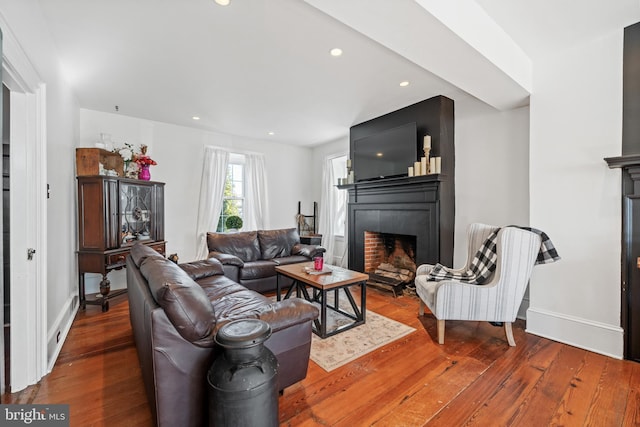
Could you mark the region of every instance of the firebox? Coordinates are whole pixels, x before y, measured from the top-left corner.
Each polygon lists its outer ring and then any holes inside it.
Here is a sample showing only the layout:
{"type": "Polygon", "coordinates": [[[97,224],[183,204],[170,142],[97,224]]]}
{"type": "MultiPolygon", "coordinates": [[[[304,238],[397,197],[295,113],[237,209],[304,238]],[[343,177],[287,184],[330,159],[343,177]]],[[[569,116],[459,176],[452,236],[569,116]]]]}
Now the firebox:
{"type": "Polygon", "coordinates": [[[364,236],[364,271],[370,275],[367,284],[373,286],[392,291],[395,296],[403,290],[405,286],[413,281],[417,267],[416,262],[416,236],[365,231],[364,236]]]}

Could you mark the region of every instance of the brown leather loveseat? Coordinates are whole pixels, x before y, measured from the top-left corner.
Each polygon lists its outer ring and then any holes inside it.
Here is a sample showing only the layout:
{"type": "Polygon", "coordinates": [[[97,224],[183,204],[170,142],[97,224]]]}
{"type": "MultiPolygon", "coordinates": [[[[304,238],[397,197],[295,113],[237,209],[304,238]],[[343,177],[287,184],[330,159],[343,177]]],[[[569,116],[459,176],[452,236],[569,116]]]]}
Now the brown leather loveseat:
{"type": "Polygon", "coordinates": [[[152,413],[158,426],[207,426],[207,372],[220,349],[214,343],[215,332],[224,324],[239,318],[256,318],[264,320],[271,326],[272,336],[264,343],[275,355],[278,361],[278,389],[282,390],[306,377],[310,351],[312,321],[318,317],[318,308],[299,298],[276,302],[225,277],[222,266],[217,260],[211,259],[178,265],[164,258],[148,246],[139,244],[133,246],[126,262],[131,323],[145,387],[152,413]]]}
{"type": "MultiPolygon", "coordinates": [[[[207,241],[209,252],[209,258],[215,258],[222,263],[226,276],[250,289],[263,293],[276,290],[276,266],[310,261],[316,256],[320,256],[325,252],[324,248],[318,245],[301,244],[299,234],[295,228],[288,229],[265,230],[231,233],[207,233],[207,241]]],[[[291,280],[283,277],[281,287],[285,288],[291,285],[291,280]]]]}

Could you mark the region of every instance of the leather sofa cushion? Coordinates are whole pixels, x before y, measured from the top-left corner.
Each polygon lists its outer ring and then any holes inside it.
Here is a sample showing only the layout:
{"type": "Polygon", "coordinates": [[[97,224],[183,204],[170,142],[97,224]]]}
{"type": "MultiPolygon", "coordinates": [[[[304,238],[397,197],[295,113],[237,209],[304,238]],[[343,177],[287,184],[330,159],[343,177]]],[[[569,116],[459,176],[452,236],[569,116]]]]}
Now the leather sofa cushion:
{"type": "Polygon", "coordinates": [[[208,248],[210,252],[214,251],[234,255],[246,262],[254,261],[260,259],[261,255],[257,237],[257,231],[251,231],[247,232],[227,233],[207,233],[207,240],[208,248]]]}
{"type": "Polygon", "coordinates": [[[306,257],[310,259],[314,258],[316,256],[321,256],[327,250],[323,247],[318,245],[313,245],[303,244],[299,243],[294,246],[292,250],[292,255],[298,255],[306,257]]]}
{"type": "Polygon", "coordinates": [[[139,269],[143,261],[149,257],[159,259],[165,259],[162,255],[156,251],[141,243],[136,243],[131,247],[130,252],[131,258],[139,269]]]}
{"type": "Polygon", "coordinates": [[[291,255],[293,247],[300,242],[300,239],[297,231],[294,227],[289,229],[269,230],[258,230],[258,236],[259,244],[263,259],[267,260],[291,255]]]}
{"type": "Polygon", "coordinates": [[[248,280],[274,276],[276,273],[275,269],[276,265],[273,261],[269,260],[261,260],[257,261],[245,263],[244,267],[240,271],[239,280],[248,280]]]}
{"type": "Polygon", "coordinates": [[[194,280],[199,280],[206,277],[225,274],[224,273],[223,267],[219,260],[213,258],[209,258],[209,259],[180,264],[179,266],[194,280]]]}
{"type": "Polygon", "coordinates": [[[238,284],[229,284],[229,285],[209,287],[206,291],[214,308],[216,314],[217,330],[225,323],[233,320],[247,318],[258,318],[259,314],[269,308],[271,303],[269,299],[258,293],[249,290],[238,284]]]}
{"type": "Polygon", "coordinates": [[[292,255],[294,256],[290,256],[278,258],[273,259],[272,261],[278,265],[284,265],[309,262],[309,258],[299,255],[292,255]]]}
{"type": "Polygon", "coordinates": [[[183,338],[194,344],[202,346],[212,346],[215,332],[216,322],[214,309],[203,289],[189,277],[189,275],[174,263],[166,259],[148,256],[141,262],[140,271],[147,281],[152,294],[157,302],[164,310],[168,318],[183,338]]]}

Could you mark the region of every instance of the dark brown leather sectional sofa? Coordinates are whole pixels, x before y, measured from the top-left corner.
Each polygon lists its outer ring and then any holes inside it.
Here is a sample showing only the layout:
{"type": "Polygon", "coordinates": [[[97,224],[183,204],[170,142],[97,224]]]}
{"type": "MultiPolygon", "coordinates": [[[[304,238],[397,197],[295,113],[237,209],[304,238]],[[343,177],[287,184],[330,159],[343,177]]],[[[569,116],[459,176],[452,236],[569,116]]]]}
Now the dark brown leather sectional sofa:
{"type": "MultiPolygon", "coordinates": [[[[321,255],[325,252],[324,248],[318,245],[301,244],[299,234],[295,228],[288,229],[262,230],[232,233],[207,233],[207,240],[209,257],[217,259],[222,263],[226,276],[250,289],[263,293],[276,290],[276,266],[312,261],[313,257],[321,255]]],[[[291,285],[291,279],[282,278],[281,287],[285,288],[291,285]]]]}
{"type": "Polygon", "coordinates": [[[259,318],[270,324],[273,334],[265,343],[278,359],[278,389],[281,390],[305,378],[309,361],[312,321],[318,317],[318,308],[305,301],[297,298],[276,302],[233,281],[223,275],[223,267],[216,259],[210,259],[177,265],[163,257],[147,246],[142,244],[133,246],[126,262],[131,323],[149,403],[158,426],[207,426],[207,372],[220,349],[214,344],[215,333],[224,323],[241,318],[259,318]]]}

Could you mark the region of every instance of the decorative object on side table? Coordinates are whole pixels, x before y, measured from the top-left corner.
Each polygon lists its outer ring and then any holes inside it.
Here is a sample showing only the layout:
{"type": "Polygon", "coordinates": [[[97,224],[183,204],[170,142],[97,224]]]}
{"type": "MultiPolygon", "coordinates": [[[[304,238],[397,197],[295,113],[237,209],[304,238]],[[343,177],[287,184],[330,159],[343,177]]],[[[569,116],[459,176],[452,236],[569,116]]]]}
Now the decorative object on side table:
{"type": "Polygon", "coordinates": [[[128,178],[137,178],[137,174],[138,170],[137,165],[133,162],[134,158],[134,148],[132,144],[125,142],[122,147],[116,148],[113,149],[113,152],[119,154],[122,158],[124,162],[124,176],[128,178]]]}
{"type": "Polygon", "coordinates": [[[114,148],[112,152],[119,154],[122,158],[124,162],[124,176],[128,178],[144,180],[150,180],[151,176],[150,175],[149,166],[157,165],[157,162],[152,159],[146,154],[147,150],[147,146],[143,144],[140,146],[139,153],[136,149],[133,144],[125,142],[123,146],[114,148]]]}
{"type": "Polygon", "coordinates": [[[157,162],[152,159],[147,155],[146,156],[147,146],[145,145],[141,145],[141,154],[134,154],[134,162],[138,165],[139,169],[138,175],[138,179],[143,180],[149,180],[151,179],[149,167],[153,165],[157,165],[157,162]]]}

